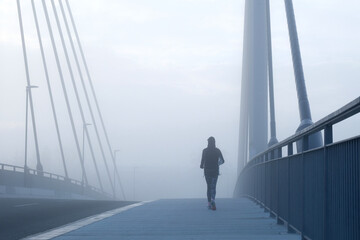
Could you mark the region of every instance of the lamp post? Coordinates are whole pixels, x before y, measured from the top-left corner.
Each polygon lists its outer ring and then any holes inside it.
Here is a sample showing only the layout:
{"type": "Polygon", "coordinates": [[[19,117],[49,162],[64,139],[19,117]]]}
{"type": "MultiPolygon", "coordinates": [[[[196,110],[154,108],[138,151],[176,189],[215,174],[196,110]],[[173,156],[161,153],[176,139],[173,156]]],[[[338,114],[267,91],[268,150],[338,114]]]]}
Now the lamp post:
{"type": "MultiPolygon", "coordinates": [[[[84,150],[85,144],[84,145],[85,141],[85,128],[87,128],[87,126],[93,125],[89,123],[84,123],[83,126],[83,137],[82,141],[83,139],[82,144],[82,156],[83,164],[84,166],[85,158],[84,154],[85,154],[84,150]]],[[[84,171],[82,174],[82,184],[84,181],[84,171]]],[[[85,170],[85,165],[84,168],[85,170]]]]}
{"type": "Polygon", "coordinates": [[[27,86],[26,87],[26,111],[25,128],[25,151],[24,168],[24,173],[27,173],[28,169],[27,162],[27,144],[28,126],[28,113],[29,97],[29,93],[32,87],[33,88],[38,88],[38,86],[34,86],[31,85],[27,86]]]}
{"type": "MultiPolygon", "coordinates": [[[[113,178],[114,182],[113,184],[114,188],[114,198],[116,198],[115,193],[116,195],[116,191],[115,184],[116,183],[115,176],[115,172],[116,166],[114,166],[114,174],[113,178]]],[[[114,165],[116,165],[116,153],[120,151],[121,150],[116,149],[115,151],[114,149],[114,165]]]]}

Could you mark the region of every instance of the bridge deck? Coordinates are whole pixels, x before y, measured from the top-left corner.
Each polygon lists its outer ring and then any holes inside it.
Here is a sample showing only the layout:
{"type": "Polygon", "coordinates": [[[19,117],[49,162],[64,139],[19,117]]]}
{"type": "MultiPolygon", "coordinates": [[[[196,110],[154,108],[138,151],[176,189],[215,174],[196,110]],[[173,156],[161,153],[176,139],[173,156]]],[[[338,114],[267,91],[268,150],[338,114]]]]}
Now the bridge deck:
{"type": "Polygon", "coordinates": [[[56,239],[70,240],[75,239],[143,239],[147,240],[154,239],[220,239],[240,239],[253,240],[257,239],[280,240],[294,240],[300,239],[300,236],[295,234],[288,234],[284,226],[277,225],[275,220],[271,218],[259,207],[249,200],[244,199],[219,199],[217,202],[218,211],[207,210],[205,201],[198,199],[176,200],[160,200],[152,202],[133,208],[59,236],[56,239]]]}

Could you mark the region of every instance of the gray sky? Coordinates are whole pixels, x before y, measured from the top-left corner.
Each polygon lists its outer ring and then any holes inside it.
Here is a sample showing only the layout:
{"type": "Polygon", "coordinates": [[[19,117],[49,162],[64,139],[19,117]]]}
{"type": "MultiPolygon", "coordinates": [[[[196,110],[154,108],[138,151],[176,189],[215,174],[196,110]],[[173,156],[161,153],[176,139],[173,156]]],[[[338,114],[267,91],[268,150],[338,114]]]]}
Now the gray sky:
{"type": "MultiPolygon", "coordinates": [[[[173,0],[169,1],[119,0],[70,1],[73,11],[100,103],[114,149],[119,149],[118,162],[123,177],[124,187],[128,196],[145,199],[168,197],[202,197],[205,192],[205,182],[199,168],[201,151],[206,145],[206,139],[212,135],[217,139],[217,144],[223,152],[226,161],[219,182],[219,196],[228,196],[232,194],[236,171],[243,32],[244,0],[173,0]],[[156,185],[158,190],[150,192],[148,184],[156,185]]],[[[307,87],[314,122],[359,96],[360,82],[360,32],[358,28],[360,24],[360,2],[355,0],[294,0],[295,9],[307,87]]],[[[23,166],[25,100],[25,76],[15,0],[0,0],[0,146],[1,162],[23,166]]],[[[278,139],[283,139],[294,133],[299,123],[299,119],[284,5],[283,1],[271,1],[273,37],[274,69],[278,139]]],[[[39,141],[44,169],[63,174],[41,61],[29,3],[22,1],[32,83],[41,87],[33,91],[35,108],[39,127],[39,141]]],[[[78,162],[55,66],[40,1],[36,0],[54,90],[60,118],[60,124],[64,132],[65,149],[73,177],[78,174],[78,162]]],[[[351,128],[342,127],[335,131],[335,138],[341,138],[359,133],[359,127],[352,123],[351,128]]],[[[82,127],[72,92],[71,93],[78,133],[81,140],[82,127]]],[[[33,140],[30,135],[30,164],[35,165],[35,155],[33,149],[33,140]]],[[[94,174],[87,151],[84,161],[89,161],[89,172],[94,174]]],[[[69,87],[68,73],[64,73],[69,87]]],[[[94,132],[90,125],[89,132],[94,132]]]]}

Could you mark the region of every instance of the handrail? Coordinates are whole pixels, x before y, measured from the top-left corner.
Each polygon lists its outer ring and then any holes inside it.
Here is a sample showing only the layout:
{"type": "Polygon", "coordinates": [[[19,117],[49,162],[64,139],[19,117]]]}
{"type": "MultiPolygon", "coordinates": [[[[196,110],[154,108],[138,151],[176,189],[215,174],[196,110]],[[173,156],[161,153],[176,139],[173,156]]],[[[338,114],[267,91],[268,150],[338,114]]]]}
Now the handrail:
{"type": "MultiPolygon", "coordinates": [[[[360,112],[360,96],[352,101],[341,108],[321,119],[312,125],[300,131],[289,137],[270,147],[264,151],[258,154],[251,159],[243,169],[244,170],[251,163],[256,159],[262,156],[275,150],[289,145],[307,136],[325,129],[327,127],[331,127],[337,123],[342,121],[360,112]]],[[[333,142],[328,142],[331,143],[333,142]]]]}
{"type": "Polygon", "coordinates": [[[109,197],[110,195],[93,186],[84,184],[84,183],[75,179],[70,178],[66,178],[65,176],[44,171],[40,171],[33,169],[29,168],[25,169],[24,167],[8,164],[2,163],[0,163],[0,170],[10,171],[17,172],[21,172],[25,173],[27,169],[27,173],[33,175],[41,176],[45,178],[53,179],[61,181],[67,181],[75,185],[82,186],[86,187],[91,190],[102,194],[109,197]]]}
{"type": "Polygon", "coordinates": [[[278,223],[287,225],[289,231],[295,231],[301,234],[301,239],[315,239],[330,240],[341,239],[344,235],[351,239],[360,239],[360,230],[356,221],[360,218],[359,205],[360,171],[359,167],[360,149],[360,135],[342,140],[333,142],[333,125],[338,123],[360,112],[360,97],[359,97],[308,127],[284,140],[252,158],[242,170],[238,177],[234,194],[235,197],[246,196],[252,199],[263,207],[272,217],[276,217],[278,223]],[[324,145],[320,147],[309,149],[309,136],[323,130],[324,134],[324,145]],[[302,140],[302,151],[294,153],[293,144],[302,140]],[[288,153],[283,157],[283,147],[287,147],[288,153]]]}

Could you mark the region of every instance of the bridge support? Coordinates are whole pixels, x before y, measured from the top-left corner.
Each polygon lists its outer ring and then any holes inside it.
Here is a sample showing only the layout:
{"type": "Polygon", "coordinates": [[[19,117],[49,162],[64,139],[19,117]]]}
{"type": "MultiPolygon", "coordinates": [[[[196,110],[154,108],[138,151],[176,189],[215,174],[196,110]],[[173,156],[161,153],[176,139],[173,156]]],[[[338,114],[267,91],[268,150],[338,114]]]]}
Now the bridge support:
{"type": "MultiPolygon", "coordinates": [[[[311,116],[310,106],[307,94],[304,75],[301,55],[298,37],[296,24],[294,10],[292,0],[285,0],[286,12],[289,32],[291,48],[293,64],[295,76],[296,85],[301,123],[296,132],[298,132],[313,124],[311,116]]],[[[322,137],[320,132],[310,135],[308,142],[308,148],[310,149],[323,146],[322,137]]],[[[303,141],[297,141],[297,148],[298,152],[304,151],[303,146],[303,141]]]]}
{"type": "Polygon", "coordinates": [[[243,166],[247,163],[248,159],[263,151],[267,148],[268,134],[268,89],[267,84],[268,56],[266,0],[260,0],[256,1],[250,0],[246,0],[245,11],[245,24],[243,62],[242,85],[240,126],[239,139],[239,149],[238,164],[240,173],[243,166]]]}
{"type": "Polygon", "coordinates": [[[269,1],[271,0],[266,0],[266,6],[267,28],[267,38],[268,46],[267,44],[268,50],[268,70],[269,90],[269,94],[270,116],[270,139],[268,143],[269,148],[277,143],[278,143],[278,141],[276,137],[276,130],[275,111],[274,96],[273,75],[273,68],[272,51],[271,24],[270,9],[270,5],[269,1]]]}

